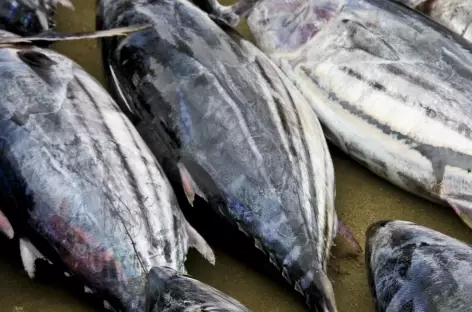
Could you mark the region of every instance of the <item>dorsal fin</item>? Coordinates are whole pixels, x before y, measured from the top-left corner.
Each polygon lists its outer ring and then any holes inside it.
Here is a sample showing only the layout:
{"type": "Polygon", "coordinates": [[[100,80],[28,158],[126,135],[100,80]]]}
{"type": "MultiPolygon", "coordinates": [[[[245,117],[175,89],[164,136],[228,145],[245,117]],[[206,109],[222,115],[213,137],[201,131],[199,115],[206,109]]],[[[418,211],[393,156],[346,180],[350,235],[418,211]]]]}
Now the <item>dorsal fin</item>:
{"type": "Polygon", "coordinates": [[[52,86],[54,82],[54,77],[51,75],[52,67],[57,63],[46,55],[40,52],[32,50],[22,50],[17,53],[18,57],[26,64],[40,77],[47,83],[52,86]]]}

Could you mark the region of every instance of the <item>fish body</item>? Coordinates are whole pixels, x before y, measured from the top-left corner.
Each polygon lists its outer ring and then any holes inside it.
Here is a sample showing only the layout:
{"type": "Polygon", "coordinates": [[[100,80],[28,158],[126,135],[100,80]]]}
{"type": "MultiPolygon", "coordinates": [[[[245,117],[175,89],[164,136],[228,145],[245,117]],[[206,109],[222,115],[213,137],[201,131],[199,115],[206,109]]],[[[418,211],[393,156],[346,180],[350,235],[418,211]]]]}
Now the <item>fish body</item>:
{"type": "Polygon", "coordinates": [[[179,208],[174,192],[161,167],[136,130],[103,87],[72,60],[53,51],[23,44],[0,49],[0,152],[0,232],[19,242],[20,252],[26,273],[32,278],[36,275],[35,263],[37,259],[46,260],[63,269],[66,275],[85,285],[85,291],[95,293],[104,298],[105,307],[123,311],[141,311],[144,307],[145,276],[152,267],[164,265],[183,272],[188,247],[194,246],[205,253],[209,260],[214,262],[213,253],[196,231],[188,224],[179,208]]]}
{"type": "Polygon", "coordinates": [[[420,312],[462,312],[469,311],[472,304],[472,281],[470,277],[472,273],[472,248],[465,243],[431,229],[409,222],[396,220],[394,221],[383,221],[375,223],[368,228],[366,240],[366,262],[369,280],[377,312],[399,312],[403,311],[420,312]]]}
{"type": "Polygon", "coordinates": [[[322,123],[327,138],[349,155],[381,177],[406,190],[435,202],[451,206],[467,225],[472,226],[472,115],[472,46],[467,41],[421,14],[394,1],[374,0],[329,1],[309,0],[260,1],[249,15],[248,22],[258,46],[270,56],[305,95],[322,123]]]}
{"type": "Polygon", "coordinates": [[[56,11],[57,3],[70,8],[74,8],[72,4],[69,0],[0,0],[0,27],[7,31],[23,36],[27,36],[36,34],[56,28],[55,27],[55,21],[52,19],[56,11]]]}
{"type": "Polygon", "coordinates": [[[440,23],[472,42],[472,2],[467,0],[395,0],[408,6],[424,13],[436,21],[440,23]]]}
{"type": "Polygon", "coordinates": [[[190,276],[167,267],[156,267],[150,270],[147,281],[147,303],[145,312],[175,312],[198,311],[233,312],[251,312],[245,307],[239,302],[214,288],[195,279],[190,276]]]}
{"type": "Polygon", "coordinates": [[[207,201],[209,206],[244,233],[255,240],[256,246],[267,254],[270,260],[296,289],[306,296],[308,304],[316,311],[336,311],[331,284],[325,272],[331,246],[338,225],[334,205],[334,172],[331,158],[319,123],[313,111],[301,94],[266,56],[221,20],[213,20],[204,12],[186,0],[158,1],[103,1],[99,5],[101,27],[106,28],[135,24],[152,23],[154,28],[135,33],[122,40],[106,40],[103,45],[112,88],[122,98],[121,102],[148,145],[163,165],[170,178],[193,205],[197,197],[207,201]]]}

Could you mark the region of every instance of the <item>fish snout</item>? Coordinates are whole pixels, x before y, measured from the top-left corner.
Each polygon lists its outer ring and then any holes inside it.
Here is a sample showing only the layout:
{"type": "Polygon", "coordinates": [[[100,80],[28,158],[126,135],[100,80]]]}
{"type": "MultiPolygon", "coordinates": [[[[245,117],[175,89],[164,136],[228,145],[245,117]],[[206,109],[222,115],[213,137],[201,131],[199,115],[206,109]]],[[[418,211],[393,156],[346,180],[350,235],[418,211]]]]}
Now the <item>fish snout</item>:
{"type": "Polygon", "coordinates": [[[366,244],[380,229],[384,227],[391,222],[393,221],[391,220],[382,220],[374,223],[369,226],[366,231],[366,244]]]}
{"type": "Polygon", "coordinates": [[[315,275],[313,283],[316,289],[314,291],[310,291],[306,292],[306,298],[308,306],[310,306],[312,311],[323,312],[338,312],[333,288],[328,276],[324,271],[321,270],[315,275]]]}
{"type": "Polygon", "coordinates": [[[145,308],[144,312],[151,312],[158,299],[160,295],[165,289],[167,281],[176,275],[176,271],[170,268],[166,267],[154,267],[150,269],[148,274],[146,286],[145,301],[145,308]]]}

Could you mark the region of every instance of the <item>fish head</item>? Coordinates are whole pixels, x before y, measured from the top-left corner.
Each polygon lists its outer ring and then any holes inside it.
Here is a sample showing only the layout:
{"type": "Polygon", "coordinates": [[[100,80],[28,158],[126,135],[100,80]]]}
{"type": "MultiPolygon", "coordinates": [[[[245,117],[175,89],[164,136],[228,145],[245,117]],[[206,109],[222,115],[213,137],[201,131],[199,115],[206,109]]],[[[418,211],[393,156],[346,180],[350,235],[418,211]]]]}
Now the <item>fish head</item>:
{"type": "Polygon", "coordinates": [[[217,311],[240,312],[247,312],[251,311],[234,299],[210,286],[168,267],[153,267],[148,274],[146,288],[146,299],[145,312],[170,311],[217,311]]]}
{"type": "Polygon", "coordinates": [[[249,26],[258,46],[264,51],[268,53],[275,52],[290,52],[296,50],[312,39],[338,12],[342,1],[318,0],[320,1],[306,0],[263,0],[256,4],[248,16],[247,21],[249,26]]]}
{"type": "Polygon", "coordinates": [[[384,311],[388,310],[398,311],[413,305],[416,311],[453,311],[458,302],[463,305],[465,289],[472,289],[472,283],[467,280],[463,280],[460,276],[469,276],[472,272],[472,249],[464,243],[431,229],[406,221],[394,220],[396,221],[382,221],[372,224],[368,229],[366,235],[366,261],[368,278],[377,311],[384,311]]]}

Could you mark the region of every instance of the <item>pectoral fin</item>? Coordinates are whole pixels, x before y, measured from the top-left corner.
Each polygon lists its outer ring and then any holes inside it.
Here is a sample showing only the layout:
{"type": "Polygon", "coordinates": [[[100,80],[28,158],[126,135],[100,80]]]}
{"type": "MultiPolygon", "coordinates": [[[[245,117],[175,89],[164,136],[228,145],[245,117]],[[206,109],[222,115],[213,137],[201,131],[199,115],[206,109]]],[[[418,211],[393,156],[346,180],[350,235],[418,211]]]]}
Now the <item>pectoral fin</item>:
{"type": "Polygon", "coordinates": [[[206,259],[213,265],[215,265],[215,256],[212,249],[200,234],[187,222],[187,232],[189,240],[189,245],[197,250],[206,259]]]}
{"type": "Polygon", "coordinates": [[[182,163],[178,163],[177,165],[180,173],[180,176],[183,188],[187,198],[192,207],[195,199],[195,195],[197,195],[207,201],[207,199],[205,195],[195,182],[194,180],[186,168],[182,163]]]}
{"type": "Polygon", "coordinates": [[[4,233],[9,239],[12,239],[14,236],[14,231],[12,226],[7,218],[0,209],[0,232],[4,233]]]}
{"type": "Polygon", "coordinates": [[[340,234],[348,241],[353,245],[355,246],[356,250],[358,253],[362,253],[363,249],[362,248],[350,230],[342,221],[338,219],[338,233],[340,234]]]}

